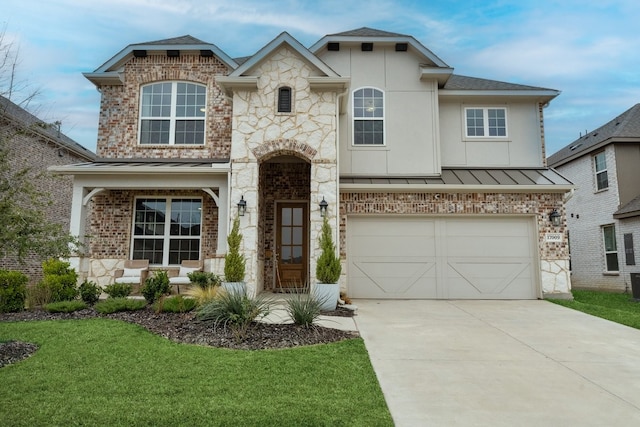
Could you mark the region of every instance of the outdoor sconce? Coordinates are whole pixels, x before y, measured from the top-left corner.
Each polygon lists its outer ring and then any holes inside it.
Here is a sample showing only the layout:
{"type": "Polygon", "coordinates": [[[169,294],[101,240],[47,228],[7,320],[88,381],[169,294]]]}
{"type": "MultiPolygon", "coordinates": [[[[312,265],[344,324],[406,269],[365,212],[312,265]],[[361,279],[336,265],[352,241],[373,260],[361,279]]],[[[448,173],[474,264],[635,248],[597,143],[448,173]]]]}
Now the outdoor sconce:
{"type": "Polygon", "coordinates": [[[320,213],[321,217],[325,217],[327,212],[328,204],[323,197],[322,201],[319,204],[320,209],[320,213]]]}
{"type": "Polygon", "coordinates": [[[553,226],[560,226],[561,222],[561,216],[556,209],[552,209],[554,210],[549,214],[549,219],[553,226]]]}
{"type": "Polygon", "coordinates": [[[246,202],[243,197],[243,195],[242,195],[240,200],[237,205],[238,209],[238,215],[240,216],[244,216],[246,211],[246,206],[247,208],[246,202]]]}

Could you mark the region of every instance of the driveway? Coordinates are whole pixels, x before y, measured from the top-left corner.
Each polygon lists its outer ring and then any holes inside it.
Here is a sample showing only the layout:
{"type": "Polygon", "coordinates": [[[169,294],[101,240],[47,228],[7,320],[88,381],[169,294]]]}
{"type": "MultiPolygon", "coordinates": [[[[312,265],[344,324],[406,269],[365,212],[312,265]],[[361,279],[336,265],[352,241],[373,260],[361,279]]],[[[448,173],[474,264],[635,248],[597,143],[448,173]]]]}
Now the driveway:
{"type": "Polygon", "coordinates": [[[355,320],[365,343],[396,426],[635,426],[640,424],[640,331],[543,301],[509,301],[355,300],[359,312],[355,320]]]}

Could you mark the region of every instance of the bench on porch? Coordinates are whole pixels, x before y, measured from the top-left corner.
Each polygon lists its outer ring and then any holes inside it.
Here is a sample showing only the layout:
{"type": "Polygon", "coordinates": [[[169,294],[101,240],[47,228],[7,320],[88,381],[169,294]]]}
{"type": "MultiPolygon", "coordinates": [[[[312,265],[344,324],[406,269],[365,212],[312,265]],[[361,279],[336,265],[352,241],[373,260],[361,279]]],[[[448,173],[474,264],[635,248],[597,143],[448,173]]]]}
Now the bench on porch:
{"type": "Polygon", "coordinates": [[[170,270],[168,273],[169,277],[169,282],[172,287],[176,286],[176,290],[179,295],[180,292],[180,285],[190,285],[191,282],[188,276],[189,273],[197,271],[202,271],[203,267],[203,262],[200,260],[183,260],[178,271],[174,270],[170,270]]]}

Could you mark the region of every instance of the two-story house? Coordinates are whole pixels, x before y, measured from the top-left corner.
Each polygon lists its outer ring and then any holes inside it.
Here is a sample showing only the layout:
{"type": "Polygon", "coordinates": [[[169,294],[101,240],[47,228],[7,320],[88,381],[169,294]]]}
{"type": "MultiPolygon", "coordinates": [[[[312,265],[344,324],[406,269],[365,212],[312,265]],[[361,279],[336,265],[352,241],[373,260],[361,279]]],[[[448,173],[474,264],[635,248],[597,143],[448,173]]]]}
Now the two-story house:
{"type": "MultiPolygon", "coordinates": [[[[5,97],[0,96],[0,139],[7,154],[6,160],[9,174],[28,169],[28,176],[37,191],[51,202],[44,207],[47,220],[58,223],[66,230],[70,225],[72,190],[73,186],[71,177],[55,177],[46,169],[54,164],[60,166],[95,160],[95,154],[68,137],[60,131],[61,122],[47,123],[5,97]]],[[[0,268],[21,271],[28,276],[33,284],[42,278],[42,263],[45,258],[32,253],[21,261],[14,255],[0,256],[0,268]]]]}
{"type": "Polygon", "coordinates": [[[631,275],[640,273],[637,258],[640,230],[640,103],[636,105],[602,126],[585,134],[549,157],[548,163],[576,185],[575,194],[567,202],[567,223],[570,234],[572,281],[577,287],[610,290],[629,290],[631,286],[631,275]]]}
{"type": "Polygon", "coordinates": [[[189,36],[128,46],[94,72],[85,74],[100,90],[102,97],[96,162],[55,169],[59,172],[74,175],[73,234],[83,234],[85,220],[91,223],[90,252],[75,262],[84,275],[105,285],[124,259],[146,258],[158,269],[176,265],[185,259],[202,259],[207,270],[221,273],[230,221],[239,214],[250,293],[314,284],[320,229],[325,216],[332,226],[343,265],[341,286],[350,296],[360,298],[471,298],[504,299],[570,295],[569,256],[564,224],[551,221],[564,216],[564,197],[573,185],[545,165],[543,108],[559,94],[556,90],[461,76],[412,36],[364,28],[326,36],[307,49],[288,33],[281,34],[249,58],[232,59],[217,47],[189,36]],[[94,207],[90,219],[86,215],[87,206],[94,207]]]}

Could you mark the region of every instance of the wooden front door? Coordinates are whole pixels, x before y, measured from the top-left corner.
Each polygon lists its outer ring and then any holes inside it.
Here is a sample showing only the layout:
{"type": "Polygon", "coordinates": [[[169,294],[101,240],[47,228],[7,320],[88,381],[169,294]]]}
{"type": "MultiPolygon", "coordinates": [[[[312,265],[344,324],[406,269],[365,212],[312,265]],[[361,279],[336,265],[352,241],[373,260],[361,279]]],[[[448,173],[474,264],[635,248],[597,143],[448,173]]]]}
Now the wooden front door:
{"type": "Polygon", "coordinates": [[[304,288],[308,283],[308,224],[307,203],[277,203],[277,219],[276,242],[278,276],[276,286],[282,289],[304,288]]]}

